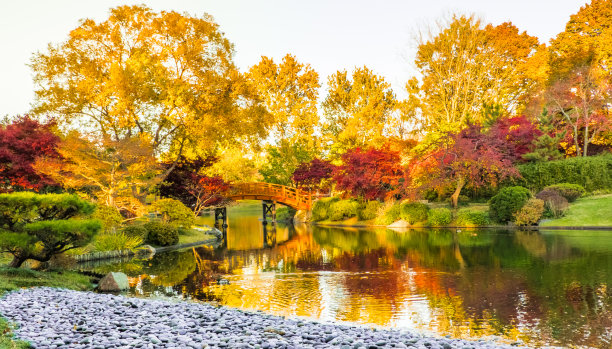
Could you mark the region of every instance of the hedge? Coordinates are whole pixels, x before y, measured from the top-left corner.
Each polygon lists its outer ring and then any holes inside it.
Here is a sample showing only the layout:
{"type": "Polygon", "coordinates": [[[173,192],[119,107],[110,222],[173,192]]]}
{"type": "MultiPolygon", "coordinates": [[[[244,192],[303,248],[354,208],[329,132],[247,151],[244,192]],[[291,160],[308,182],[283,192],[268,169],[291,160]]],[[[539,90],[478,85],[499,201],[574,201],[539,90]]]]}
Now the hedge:
{"type": "Polygon", "coordinates": [[[554,161],[530,163],[517,166],[520,173],[523,178],[514,180],[513,184],[523,186],[537,193],[548,186],[560,183],[569,183],[581,185],[588,192],[592,192],[598,190],[608,190],[612,189],[612,154],[604,154],[604,155],[585,157],[577,157],[554,161]]]}

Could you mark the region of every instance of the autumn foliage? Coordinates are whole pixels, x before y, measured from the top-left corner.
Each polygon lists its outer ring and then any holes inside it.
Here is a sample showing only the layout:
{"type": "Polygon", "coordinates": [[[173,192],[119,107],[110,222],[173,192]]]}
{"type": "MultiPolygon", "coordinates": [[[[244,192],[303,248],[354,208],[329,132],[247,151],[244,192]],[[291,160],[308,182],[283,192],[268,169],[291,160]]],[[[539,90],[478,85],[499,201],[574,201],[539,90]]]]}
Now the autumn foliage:
{"type": "Polygon", "coordinates": [[[400,157],[398,152],[383,148],[379,149],[371,148],[363,150],[360,148],[355,148],[342,155],[343,165],[337,167],[334,173],[334,179],[336,183],[336,189],[345,192],[351,196],[363,198],[367,200],[388,198],[398,193],[401,181],[403,177],[403,169],[400,163],[400,157]]]}
{"type": "MultiPolygon", "coordinates": [[[[226,199],[225,196],[229,189],[229,183],[225,182],[220,176],[209,176],[203,173],[208,168],[217,160],[213,157],[199,157],[193,160],[182,158],[176,165],[168,175],[165,181],[158,187],[159,193],[162,197],[166,197],[175,199],[181,202],[186,206],[193,210],[196,216],[206,207],[223,203],[226,199]]],[[[174,163],[167,163],[163,166],[170,169],[174,163]]]]}
{"type": "Polygon", "coordinates": [[[52,179],[37,172],[32,166],[38,156],[45,156],[57,159],[58,154],[56,149],[60,139],[51,131],[54,126],[53,122],[43,124],[27,116],[19,117],[12,123],[0,129],[0,192],[11,192],[17,190],[30,190],[39,191],[47,186],[57,185],[52,179]]]}
{"type": "Polygon", "coordinates": [[[409,167],[410,187],[414,190],[421,191],[431,189],[441,190],[448,188],[455,189],[450,200],[456,208],[461,190],[466,186],[477,187],[495,185],[504,178],[519,175],[508,156],[503,151],[507,149],[497,147],[491,139],[498,136],[497,133],[487,134],[483,132],[481,126],[471,125],[457,134],[448,133],[441,144],[436,145],[430,152],[413,160],[409,167]]]}
{"type": "Polygon", "coordinates": [[[299,188],[317,190],[326,189],[324,182],[332,178],[333,173],[335,166],[328,161],[316,158],[309,162],[300,164],[297,169],[293,173],[292,178],[293,180],[299,188]]]}

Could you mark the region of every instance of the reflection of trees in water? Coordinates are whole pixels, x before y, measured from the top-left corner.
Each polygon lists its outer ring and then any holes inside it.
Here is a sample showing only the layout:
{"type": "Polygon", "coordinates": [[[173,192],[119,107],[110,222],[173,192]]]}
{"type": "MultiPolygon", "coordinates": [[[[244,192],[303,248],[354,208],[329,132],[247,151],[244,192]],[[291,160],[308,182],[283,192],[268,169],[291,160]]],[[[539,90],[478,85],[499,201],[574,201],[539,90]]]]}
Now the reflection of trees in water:
{"type": "Polygon", "coordinates": [[[602,236],[559,233],[484,231],[413,230],[400,233],[388,230],[344,229],[303,226],[273,247],[255,250],[215,250],[203,248],[181,252],[160,254],[151,261],[143,261],[127,267],[137,274],[155,275],[150,287],[171,286],[175,291],[205,300],[214,300],[223,304],[256,308],[283,314],[321,316],[321,309],[333,307],[337,319],[385,325],[394,323],[398,311],[415,297],[425,297],[434,320],[432,327],[443,333],[457,336],[497,334],[514,339],[527,334],[548,343],[600,346],[612,325],[612,242],[602,236]],[[236,275],[227,286],[216,285],[218,277],[227,274],[236,275]],[[342,271],[348,273],[317,273],[320,271],[342,271]]]}

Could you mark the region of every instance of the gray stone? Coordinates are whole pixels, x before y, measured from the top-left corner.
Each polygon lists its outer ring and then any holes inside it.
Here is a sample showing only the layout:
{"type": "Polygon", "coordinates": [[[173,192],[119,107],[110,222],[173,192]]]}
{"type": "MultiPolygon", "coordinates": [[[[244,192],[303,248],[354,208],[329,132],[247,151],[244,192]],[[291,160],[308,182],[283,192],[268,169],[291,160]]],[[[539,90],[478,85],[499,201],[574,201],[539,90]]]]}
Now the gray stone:
{"type": "Polygon", "coordinates": [[[102,292],[118,292],[129,289],[129,284],[128,279],[126,274],[119,272],[111,272],[101,279],[98,285],[98,290],[102,292]]]}

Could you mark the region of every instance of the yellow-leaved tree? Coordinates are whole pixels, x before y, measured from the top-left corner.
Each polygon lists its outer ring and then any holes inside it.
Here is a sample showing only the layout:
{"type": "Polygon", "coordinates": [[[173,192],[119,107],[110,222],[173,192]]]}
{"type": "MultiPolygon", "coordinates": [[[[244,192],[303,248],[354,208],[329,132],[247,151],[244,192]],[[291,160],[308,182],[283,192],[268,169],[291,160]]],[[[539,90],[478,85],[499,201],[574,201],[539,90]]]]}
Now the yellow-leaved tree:
{"type": "Polygon", "coordinates": [[[271,120],[271,132],[266,149],[265,161],[259,171],[266,182],[290,185],[293,172],[301,163],[309,161],[316,156],[319,149],[319,138],[316,133],[319,122],[319,116],[317,112],[317,103],[319,83],[319,75],[307,64],[300,63],[294,56],[287,54],[280,63],[276,63],[270,58],[264,56],[258,64],[250,68],[249,76],[260,97],[264,101],[271,120]]]}
{"type": "MultiPolygon", "coordinates": [[[[34,54],[31,65],[36,85],[35,113],[55,116],[61,128],[85,131],[99,143],[111,141],[118,142],[136,139],[151,148],[153,156],[178,159],[187,150],[194,154],[209,151],[220,142],[229,143],[237,139],[265,137],[265,109],[245,77],[237,69],[232,61],[233,47],[210,16],[195,17],[175,12],[154,12],[145,6],[121,6],[110,10],[110,16],[102,22],[86,19],[70,33],[66,41],[50,45],[46,51],[34,54]]],[[[172,171],[172,166],[165,173],[172,171]]]]}
{"type": "Polygon", "coordinates": [[[323,103],[325,120],[323,126],[323,134],[330,148],[330,154],[332,158],[336,158],[350,149],[357,147],[378,146],[385,142],[384,130],[397,106],[397,101],[389,83],[381,76],[376,75],[372,70],[364,66],[354,70],[350,78],[346,71],[339,71],[330,76],[328,80],[328,94],[323,103]]]}
{"type": "Polygon", "coordinates": [[[408,107],[405,112],[421,119],[423,132],[457,132],[470,123],[483,123],[488,118],[516,114],[524,108],[526,100],[542,78],[540,70],[534,68],[534,63],[543,61],[541,52],[545,49],[535,37],[522,33],[511,23],[504,23],[498,26],[484,25],[482,21],[472,16],[453,16],[449,21],[440,23],[435,30],[420,35],[415,63],[421,75],[421,79],[413,78],[407,84],[407,89],[410,96],[408,107]]]}

